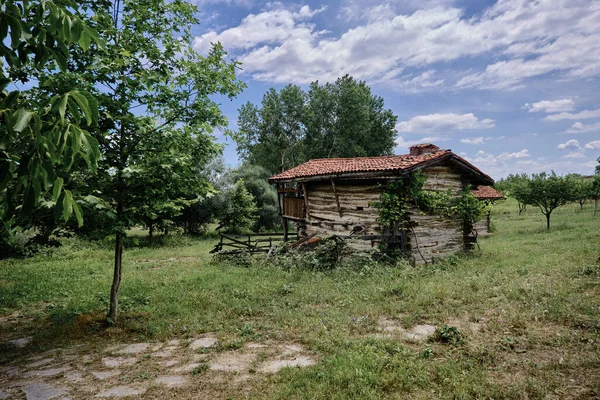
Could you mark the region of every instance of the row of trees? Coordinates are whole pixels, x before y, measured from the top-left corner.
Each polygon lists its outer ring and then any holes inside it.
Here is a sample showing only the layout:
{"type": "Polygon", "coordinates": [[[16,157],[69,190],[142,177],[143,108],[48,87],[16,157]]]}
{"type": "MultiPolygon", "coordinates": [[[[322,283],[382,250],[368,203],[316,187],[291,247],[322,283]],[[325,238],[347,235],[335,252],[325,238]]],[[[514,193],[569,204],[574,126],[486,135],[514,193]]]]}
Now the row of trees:
{"type": "Polygon", "coordinates": [[[587,201],[594,201],[594,215],[596,214],[598,203],[600,199],[600,157],[596,169],[596,175],[588,177],[577,174],[569,174],[565,176],[559,176],[553,172],[528,175],[524,173],[515,175],[512,174],[496,183],[496,187],[507,195],[517,200],[520,214],[526,210],[527,205],[538,207],[546,218],[547,224],[547,229],[550,229],[550,221],[552,212],[557,208],[569,203],[578,203],[582,209],[587,201]]]}

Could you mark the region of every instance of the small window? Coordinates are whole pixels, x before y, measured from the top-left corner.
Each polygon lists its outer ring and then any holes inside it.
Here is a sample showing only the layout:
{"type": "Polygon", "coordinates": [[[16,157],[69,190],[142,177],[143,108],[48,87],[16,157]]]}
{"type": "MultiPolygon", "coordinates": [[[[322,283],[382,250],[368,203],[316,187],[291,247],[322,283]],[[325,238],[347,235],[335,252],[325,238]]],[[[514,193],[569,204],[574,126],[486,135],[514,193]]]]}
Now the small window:
{"type": "Polygon", "coordinates": [[[365,210],[364,209],[364,207],[356,207],[356,210],[361,211],[365,210]]]}

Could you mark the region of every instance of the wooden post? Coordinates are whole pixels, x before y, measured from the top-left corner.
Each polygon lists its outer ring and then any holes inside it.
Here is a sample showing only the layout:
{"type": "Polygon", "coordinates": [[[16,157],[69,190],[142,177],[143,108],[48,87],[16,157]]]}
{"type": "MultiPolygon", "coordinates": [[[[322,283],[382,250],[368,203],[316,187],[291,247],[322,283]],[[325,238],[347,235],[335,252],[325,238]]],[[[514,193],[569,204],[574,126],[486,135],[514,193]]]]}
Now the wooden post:
{"type": "Polygon", "coordinates": [[[337,193],[335,184],[333,179],[331,179],[331,182],[335,198],[338,211],[340,217],[342,217],[343,216],[340,205],[339,198],[338,194],[337,193]]]}
{"type": "Polygon", "coordinates": [[[301,183],[303,191],[305,208],[306,214],[305,219],[308,221],[310,217],[309,216],[309,210],[307,193],[306,186],[304,183],[301,183]]]}
{"type": "Polygon", "coordinates": [[[287,242],[288,240],[288,222],[287,218],[283,218],[283,222],[284,236],[284,242],[287,242]]]}
{"type": "Polygon", "coordinates": [[[281,198],[282,193],[280,193],[280,184],[278,183],[277,182],[276,186],[278,201],[278,211],[279,215],[283,215],[283,212],[281,198]]]}

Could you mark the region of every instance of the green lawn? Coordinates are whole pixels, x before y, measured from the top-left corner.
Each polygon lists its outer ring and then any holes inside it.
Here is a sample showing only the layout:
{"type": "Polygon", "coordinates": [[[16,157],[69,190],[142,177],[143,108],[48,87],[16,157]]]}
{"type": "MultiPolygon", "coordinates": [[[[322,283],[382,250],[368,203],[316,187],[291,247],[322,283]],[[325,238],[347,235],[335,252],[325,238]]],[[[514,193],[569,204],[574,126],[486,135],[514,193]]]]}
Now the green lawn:
{"type": "MultiPolygon", "coordinates": [[[[273,377],[249,381],[243,391],[228,393],[229,397],[279,398],[537,398],[600,397],[600,213],[593,217],[591,205],[562,207],[553,214],[551,231],[546,232],[544,216],[532,207],[519,217],[516,204],[510,201],[495,206],[492,219],[496,234],[481,241],[481,249],[436,265],[342,269],[326,273],[259,265],[245,266],[212,261],[208,253],[215,241],[183,239],[167,247],[125,249],[121,297],[122,317],[118,328],[105,329],[100,322],[106,310],[111,279],[112,250],[73,239],[67,240],[62,248],[27,259],[0,261],[0,316],[18,313],[23,322],[0,328],[0,338],[14,337],[16,332],[35,336],[31,351],[39,351],[73,341],[92,347],[110,341],[191,337],[203,332],[217,332],[226,347],[237,348],[247,341],[299,341],[320,359],[316,366],[300,369],[285,369],[273,377]],[[466,337],[462,345],[406,343],[377,334],[381,318],[398,320],[405,328],[422,323],[457,326],[466,337]]],[[[2,358],[16,357],[15,350],[4,344],[2,358]]]]}

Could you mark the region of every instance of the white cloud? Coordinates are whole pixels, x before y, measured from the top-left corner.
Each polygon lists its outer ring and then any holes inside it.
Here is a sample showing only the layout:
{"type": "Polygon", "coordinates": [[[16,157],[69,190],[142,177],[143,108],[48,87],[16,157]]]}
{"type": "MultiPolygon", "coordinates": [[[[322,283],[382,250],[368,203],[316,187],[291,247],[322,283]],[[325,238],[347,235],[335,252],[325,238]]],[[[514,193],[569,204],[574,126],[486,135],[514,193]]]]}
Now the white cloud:
{"type": "Polygon", "coordinates": [[[414,11],[404,8],[398,14],[401,1],[382,5],[370,4],[357,10],[365,21],[337,35],[319,29],[311,20],[316,11],[306,7],[296,12],[280,8],[249,15],[237,26],[218,32],[214,30],[196,38],[194,45],[199,52],[206,52],[211,42],[220,41],[243,65],[244,72],[256,80],[278,83],[307,83],[315,80],[330,81],[346,73],[358,79],[370,79],[381,83],[392,82],[396,90],[430,90],[432,85],[440,89],[454,86],[460,88],[513,88],[521,86],[526,79],[552,73],[567,79],[594,77],[600,75],[600,34],[597,29],[600,13],[600,2],[583,0],[507,0],[499,1],[481,14],[466,17],[462,9],[449,6],[447,2],[440,0],[424,5],[440,4],[436,7],[414,11]],[[465,73],[444,70],[446,62],[487,54],[494,52],[498,61],[481,71],[469,71],[465,73]],[[440,76],[434,78],[426,75],[434,67],[440,76]],[[460,76],[459,82],[453,83],[454,76],[460,76]]]}
{"type": "Polygon", "coordinates": [[[590,125],[586,125],[580,122],[575,122],[566,132],[566,133],[575,134],[581,133],[585,133],[597,131],[600,131],[600,122],[595,124],[590,125]]]}
{"type": "Polygon", "coordinates": [[[492,119],[484,119],[480,120],[472,113],[465,114],[447,113],[437,113],[433,114],[416,116],[407,121],[402,121],[396,124],[396,129],[400,132],[429,133],[433,132],[456,131],[493,128],[496,122],[492,119]]]}
{"type": "Polygon", "coordinates": [[[564,143],[559,144],[557,147],[560,150],[574,150],[579,149],[581,148],[579,143],[577,140],[571,139],[564,143]]]}
{"type": "Polygon", "coordinates": [[[475,138],[466,138],[460,139],[460,142],[466,144],[472,144],[476,145],[483,144],[484,142],[484,138],[482,137],[477,137],[475,138]]]}
{"type": "Polygon", "coordinates": [[[600,150],[600,140],[596,140],[588,143],[584,146],[586,150],[587,149],[600,150]]]}
{"type": "Polygon", "coordinates": [[[526,158],[531,156],[526,148],[518,152],[508,153],[503,153],[498,156],[499,161],[500,160],[506,160],[517,159],[526,158]]]}
{"type": "Polygon", "coordinates": [[[549,121],[571,120],[582,119],[600,118],[600,108],[595,110],[586,110],[576,113],[571,113],[565,112],[556,114],[552,114],[545,117],[544,120],[549,121]]]}
{"type": "Polygon", "coordinates": [[[559,100],[552,101],[548,100],[544,100],[531,104],[527,103],[522,107],[530,112],[535,112],[556,113],[572,111],[574,108],[574,101],[570,99],[563,99],[559,100]]]}
{"type": "Polygon", "coordinates": [[[585,158],[585,155],[581,152],[573,152],[568,154],[567,154],[562,157],[562,158],[566,159],[575,158],[585,158]]]}

